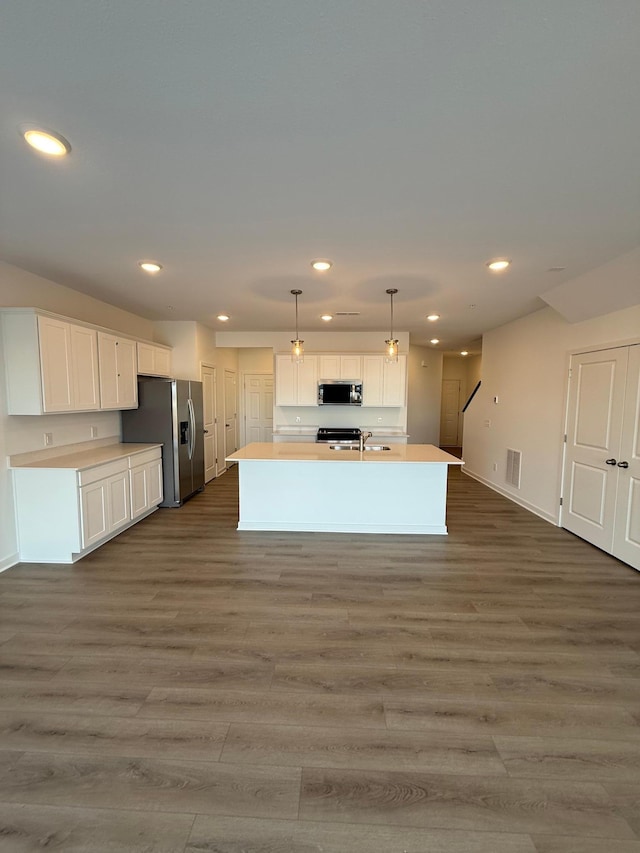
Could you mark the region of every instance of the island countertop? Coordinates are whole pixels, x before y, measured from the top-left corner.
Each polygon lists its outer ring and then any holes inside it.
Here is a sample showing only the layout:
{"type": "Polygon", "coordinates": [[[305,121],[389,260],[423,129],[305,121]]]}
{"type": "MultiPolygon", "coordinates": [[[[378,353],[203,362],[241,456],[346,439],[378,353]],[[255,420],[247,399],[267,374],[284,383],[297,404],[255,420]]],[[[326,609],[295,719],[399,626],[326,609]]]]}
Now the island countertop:
{"type": "MultiPolygon", "coordinates": [[[[336,462],[359,463],[398,463],[464,465],[463,461],[433,445],[425,444],[389,444],[390,449],[385,451],[366,451],[361,453],[357,450],[332,450],[328,443],[279,443],[255,442],[247,445],[226,457],[226,461],[239,462],[248,461],[271,462],[309,462],[332,463],[336,462]]],[[[370,444],[377,445],[379,441],[369,440],[370,444]]]]}

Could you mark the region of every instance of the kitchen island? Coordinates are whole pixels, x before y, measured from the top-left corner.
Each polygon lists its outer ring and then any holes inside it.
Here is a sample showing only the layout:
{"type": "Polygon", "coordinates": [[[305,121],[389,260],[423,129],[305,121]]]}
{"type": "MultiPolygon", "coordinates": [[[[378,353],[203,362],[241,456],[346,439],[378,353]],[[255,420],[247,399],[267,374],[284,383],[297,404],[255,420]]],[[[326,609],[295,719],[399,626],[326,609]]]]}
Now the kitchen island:
{"type": "Polygon", "coordinates": [[[461,460],[432,445],[390,445],[384,450],[332,449],[330,445],[302,443],[251,443],[227,457],[227,462],[237,462],[239,467],[239,530],[420,534],[446,534],[446,499],[448,466],[464,464],[461,460]]]}

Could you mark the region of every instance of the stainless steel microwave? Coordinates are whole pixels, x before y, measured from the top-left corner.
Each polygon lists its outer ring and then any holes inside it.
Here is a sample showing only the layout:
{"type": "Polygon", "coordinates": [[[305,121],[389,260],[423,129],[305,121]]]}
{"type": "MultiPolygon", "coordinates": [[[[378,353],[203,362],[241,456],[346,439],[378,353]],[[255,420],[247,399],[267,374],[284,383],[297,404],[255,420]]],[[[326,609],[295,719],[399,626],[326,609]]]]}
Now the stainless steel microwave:
{"type": "Polygon", "coordinates": [[[353,406],[362,406],[362,385],[360,382],[348,380],[327,380],[318,383],[318,405],[353,406]]]}

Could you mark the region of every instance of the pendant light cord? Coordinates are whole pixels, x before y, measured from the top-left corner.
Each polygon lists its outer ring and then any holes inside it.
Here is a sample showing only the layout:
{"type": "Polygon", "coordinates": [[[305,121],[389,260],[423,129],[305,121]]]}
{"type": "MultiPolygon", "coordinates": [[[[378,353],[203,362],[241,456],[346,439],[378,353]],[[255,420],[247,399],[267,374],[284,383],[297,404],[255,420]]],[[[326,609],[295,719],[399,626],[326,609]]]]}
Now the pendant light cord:
{"type": "Polygon", "coordinates": [[[393,326],[394,322],[393,305],[393,296],[399,291],[396,289],[390,288],[385,291],[390,297],[390,322],[391,326],[390,333],[390,339],[393,340],[393,326]]]}

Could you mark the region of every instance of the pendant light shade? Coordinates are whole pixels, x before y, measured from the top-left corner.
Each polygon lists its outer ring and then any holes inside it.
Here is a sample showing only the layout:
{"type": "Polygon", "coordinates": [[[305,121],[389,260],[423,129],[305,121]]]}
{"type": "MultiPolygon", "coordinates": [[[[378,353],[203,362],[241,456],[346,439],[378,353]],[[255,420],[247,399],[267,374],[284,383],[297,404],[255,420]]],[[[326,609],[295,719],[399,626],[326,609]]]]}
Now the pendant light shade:
{"type": "Polygon", "coordinates": [[[292,345],[291,354],[292,361],[296,363],[302,363],[304,360],[304,351],[303,347],[304,341],[299,338],[298,327],[298,296],[303,292],[299,289],[295,289],[290,291],[295,298],[295,326],[296,330],[295,335],[295,340],[290,341],[292,345]]]}
{"type": "Polygon", "coordinates": [[[393,297],[399,291],[396,289],[390,288],[385,291],[390,297],[390,335],[389,339],[385,341],[386,346],[385,351],[385,361],[390,363],[398,361],[398,340],[393,338],[393,297]]]}

